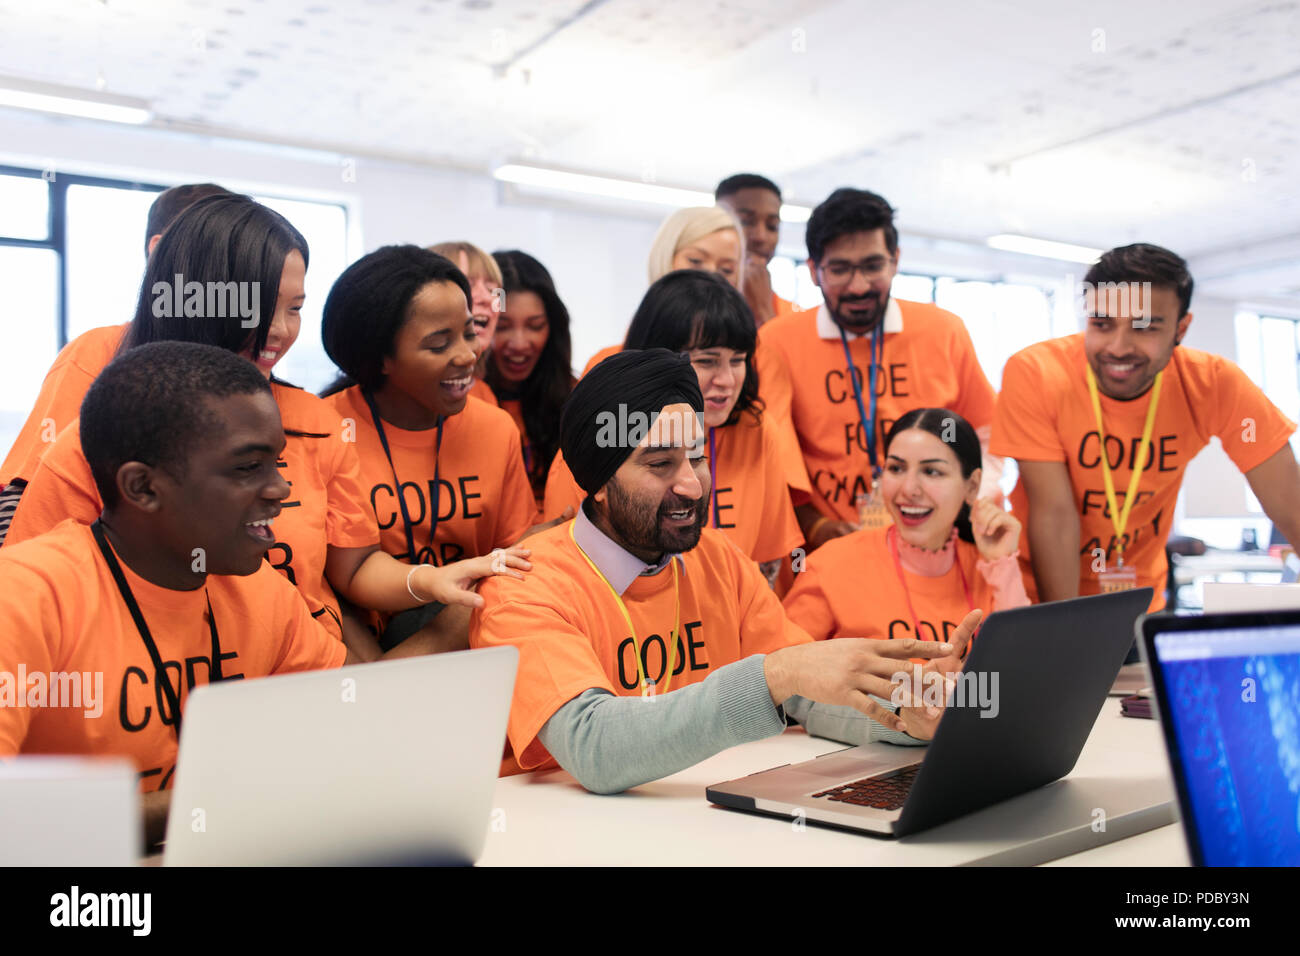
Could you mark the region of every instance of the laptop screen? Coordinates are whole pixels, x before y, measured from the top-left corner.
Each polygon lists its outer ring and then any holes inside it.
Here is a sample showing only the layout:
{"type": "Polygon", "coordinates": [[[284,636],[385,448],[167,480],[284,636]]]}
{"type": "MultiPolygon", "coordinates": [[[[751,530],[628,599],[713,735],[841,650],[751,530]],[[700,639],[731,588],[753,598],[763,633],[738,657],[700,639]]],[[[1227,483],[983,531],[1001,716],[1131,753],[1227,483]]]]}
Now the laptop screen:
{"type": "Polygon", "coordinates": [[[1300,624],[1229,629],[1164,631],[1153,638],[1166,701],[1165,714],[1172,726],[1185,794],[1204,864],[1214,866],[1300,866],[1300,624]]]}

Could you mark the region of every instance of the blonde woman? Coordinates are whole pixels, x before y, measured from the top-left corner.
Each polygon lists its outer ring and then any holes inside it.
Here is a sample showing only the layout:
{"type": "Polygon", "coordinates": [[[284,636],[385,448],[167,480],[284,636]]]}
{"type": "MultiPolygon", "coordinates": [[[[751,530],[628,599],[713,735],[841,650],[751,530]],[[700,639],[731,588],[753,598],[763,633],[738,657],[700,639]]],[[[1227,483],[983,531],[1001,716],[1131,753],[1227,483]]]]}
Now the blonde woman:
{"type": "Polygon", "coordinates": [[[682,269],[694,269],[721,273],[735,288],[740,288],[743,272],[744,252],[743,231],[731,212],[719,206],[686,208],[674,212],[662,224],[651,246],[648,265],[649,283],[653,283],[671,271],[682,269]]]}

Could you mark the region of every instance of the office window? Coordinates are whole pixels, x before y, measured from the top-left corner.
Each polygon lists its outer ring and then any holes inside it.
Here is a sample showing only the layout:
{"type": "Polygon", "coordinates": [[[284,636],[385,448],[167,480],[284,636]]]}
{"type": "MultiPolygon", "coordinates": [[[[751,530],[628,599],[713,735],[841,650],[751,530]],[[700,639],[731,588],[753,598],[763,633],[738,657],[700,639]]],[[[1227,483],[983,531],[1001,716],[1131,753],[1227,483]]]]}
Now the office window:
{"type": "MultiPolygon", "coordinates": [[[[1238,363],[1249,378],[1260,386],[1270,400],[1293,421],[1300,420],[1300,322],[1287,318],[1240,312],[1235,317],[1238,363]]],[[[1247,484],[1245,491],[1249,511],[1262,514],[1262,508],[1247,484]]],[[[1292,448],[1300,455],[1300,435],[1292,435],[1292,448]]]]}
{"type": "MultiPolygon", "coordinates": [[[[5,337],[0,357],[0,456],[7,452],[31,408],[46,373],[62,344],[92,328],[128,322],[134,313],[144,270],[147,212],[162,186],[59,173],[48,182],[37,170],[4,167],[0,169],[0,286],[5,292],[0,310],[0,327],[5,337]]],[[[314,392],[326,386],[336,374],[320,343],[320,315],[329,287],[348,262],[346,209],[341,205],[268,196],[253,197],[284,215],[307,239],[311,256],[299,339],[277,368],[277,375],[314,392]]]]}

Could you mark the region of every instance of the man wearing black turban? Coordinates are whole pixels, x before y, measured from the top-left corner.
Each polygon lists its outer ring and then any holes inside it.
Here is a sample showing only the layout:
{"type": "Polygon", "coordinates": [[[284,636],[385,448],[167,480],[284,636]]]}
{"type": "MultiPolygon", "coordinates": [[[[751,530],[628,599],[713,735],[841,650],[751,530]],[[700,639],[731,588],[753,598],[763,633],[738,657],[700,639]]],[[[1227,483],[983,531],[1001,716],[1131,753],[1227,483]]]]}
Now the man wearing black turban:
{"type": "Polygon", "coordinates": [[[485,604],[471,620],[471,647],[515,644],[521,658],[508,728],[509,751],[521,770],[560,765],[593,792],[616,792],[679,771],[728,747],[777,734],[785,728],[783,707],[812,732],[857,744],[877,738],[915,744],[931,736],[937,719],[918,707],[894,711],[883,704],[894,692],[889,677],[907,668],[909,657],[931,658],[933,669],[954,670],[980,615],[973,611],[945,645],[931,641],[842,639],[817,643],[788,619],[757,567],[718,531],[704,527],[710,483],[698,379],[687,357],[661,349],[620,351],[594,367],[575,387],[561,416],[561,452],[587,497],[574,520],[529,538],[534,569],[526,580],[492,579],[480,588],[485,604]],[[655,696],[654,707],[630,698],[655,696]]]}

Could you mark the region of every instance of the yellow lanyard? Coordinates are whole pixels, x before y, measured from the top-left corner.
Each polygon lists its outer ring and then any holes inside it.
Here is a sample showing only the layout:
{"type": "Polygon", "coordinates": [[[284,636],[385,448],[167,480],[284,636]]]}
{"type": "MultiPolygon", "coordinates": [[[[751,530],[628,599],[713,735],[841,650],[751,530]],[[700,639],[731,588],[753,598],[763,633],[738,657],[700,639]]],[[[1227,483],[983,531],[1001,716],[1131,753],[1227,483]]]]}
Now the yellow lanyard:
{"type": "Polygon", "coordinates": [[[1114,485],[1105,445],[1105,435],[1098,387],[1090,364],[1086,369],[1086,377],[1097,423],[1100,451],[1099,455],[1106,495],[1112,522],[1116,532],[1116,547],[1121,568],[1123,564],[1123,537],[1131,512],[1142,473],[1147,463],[1150,442],[1159,401],[1164,371],[1156,373],[1148,406],[1144,429],[1136,460],[1131,462],[1132,471],[1122,512],[1118,509],[1114,485]]]}
{"type": "MultiPolygon", "coordinates": [[[[621,597],[605,576],[577,542],[574,533],[574,522],[570,522],[570,536],[583,558],[609,590],[624,618],[633,642],[632,649],[643,696],[648,694],[653,684],[646,676],[636,636],[636,631],[624,602],[621,597]]],[[[679,581],[676,559],[672,557],[671,562],[673,575],[675,612],[675,626],[669,637],[669,651],[662,692],[668,693],[676,662],[676,650],[680,628],[680,604],[679,581]]]]}

